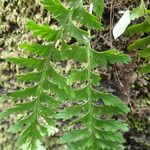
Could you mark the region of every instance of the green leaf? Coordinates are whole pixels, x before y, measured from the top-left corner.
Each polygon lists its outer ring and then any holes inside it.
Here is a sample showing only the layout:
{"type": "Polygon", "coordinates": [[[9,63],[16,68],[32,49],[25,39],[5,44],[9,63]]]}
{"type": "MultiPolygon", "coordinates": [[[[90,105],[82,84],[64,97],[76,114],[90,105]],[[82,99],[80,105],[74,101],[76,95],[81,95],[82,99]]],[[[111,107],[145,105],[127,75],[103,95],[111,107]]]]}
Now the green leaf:
{"type": "Polygon", "coordinates": [[[35,113],[34,115],[33,113],[19,120],[13,125],[11,125],[8,131],[14,133],[16,133],[21,130],[24,126],[34,122],[35,120],[35,113]]]}
{"type": "Polygon", "coordinates": [[[51,46],[49,45],[41,45],[33,43],[31,44],[29,44],[25,43],[20,46],[20,47],[29,52],[34,53],[38,55],[46,57],[48,55],[50,51],[51,46]]]}
{"type": "Polygon", "coordinates": [[[70,4],[69,2],[71,8],[74,7],[75,8],[80,5],[83,5],[83,2],[80,0],[69,0],[70,4]]]}
{"type": "Polygon", "coordinates": [[[103,28],[101,23],[99,19],[97,19],[99,18],[91,14],[86,10],[82,7],[79,6],[76,10],[75,15],[74,13],[75,18],[72,18],[78,21],[83,25],[84,25],[88,28],[91,29],[95,29],[101,31],[103,28]]]}
{"type": "Polygon", "coordinates": [[[79,81],[86,81],[88,76],[87,72],[88,74],[87,68],[85,68],[81,70],[73,70],[67,79],[67,83],[68,85],[72,85],[74,83],[72,82],[79,81]]]}
{"type": "Polygon", "coordinates": [[[60,0],[54,0],[56,1],[52,0],[43,0],[41,1],[45,8],[52,13],[54,17],[58,20],[59,24],[63,25],[67,22],[69,15],[69,9],[68,9],[62,4],[60,0]]]}
{"type": "Polygon", "coordinates": [[[33,32],[33,35],[39,36],[39,37],[44,39],[48,41],[54,41],[56,38],[58,34],[59,30],[55,30],[51,28],[47,25],[41,26],[37,24],[33,21],[28,21],[27,26],[27,28],[33,32]]]}
{"type": "Polygon", "coordinates": [[[72,60],[76,61],[77,62],[86,62],[87,60],[87,48],[83,46],[79,46],[75,44],[70,46],[67,44],[63,42],[62,44],[61,51],[56,51],[53,55],[53,60],[56,61],[72,60]]]}
{"type": "Polygon", "coordinates": [[[78,116],[81,112],[82,110],[83,112],[82,108],[87,104],[83,104],[85,105],[74,106],[67,108],[66,108],[57,115],[58,118],[67,119],[69,119],[73,117],[78,116]]]}
{"type": "Polygon", "coordinates": [[[31,72],[33,73],[29,73],[18,75],[17,76],[18,81],[31,82],[39,82],[40,78],[41,80],[42,73],[40,72],[31,72]]]}
{"type": "Polygon", "coordinates": [[[140,6],[136,8],[131,11],[131,19],[134,20],[145,15],[146,11],[146,7],[144,2],[145,1],[141,0],[141,2],[140,6]]]}
{"type": "Polygon", "coordinates": [[[27,149],[32,150],[36,150],[38,145],[37,146],[37,141],[40,140],[41,142],[42,137],[40,133],[38,131],[36,126],[34,125],[36,124],[30,124],[22,133],[22,134],[19,139],[18,141],[18,145],[24,145],[22,144],[27,143],[27,149]]]}
{"type": "Polygon", "coordinates": [[[55,84],[49,81],[50,80],[45,80],[43,83],[42,88],[49,91],[54,94],[55,94],[60,98],[62,99],[60,100],[64,100],[68,98],[69,97],[65,94],[65,92],[66,94],[65,89],[60,89],[57,84],[55,84]]]}
{"type": "MultiPolygon", "coordinates": [[[[72,85],[75,81],[79,81],[82,82],[87,80],[88,78],[88,72],[87,68],[82,68],[84,69],[77,70],[73,70],[70,75],[69,75],[67,79],[67,83],[68,85],[72,85]]],[[[100,81],[100,76],[92,71],[89,73],[91,74],[92,84],[94,85],[98,85],[100,81]]]]}
{"type": "Polygon", "coordinates": [[[72,36],[77,39],[79,43],[86,43],[87,42],[86,39],[88,39],[88,32],[86,32],[86,31],[81,29],[75,25],[71,20],[68,25],[68,29],[67,27],[69,34],[70,32],[72,36]]]}
{"type": "Polygon", "coordinates": [[[143,38],[137,40],[133,43],[128,46],[128,50],[138,49],[142,49],[147,47],[149,45],[150,41],[150,36],[143,38]]]}
{"type": "Polygon", "coordinates": [[[123,138],[121,133],[110,131],[98,130],[96,133],[96,135],[97,139],[104,140],[106,140],[114,142],[121,143],[125,142],[125,139],[123,138]]]}
{"type": "Polygon", "coordinates": [[[58,53],[55,53],[53,56],[54,60],[58,61],[61,60],[73,60],[77,62],[86,62],[87,60],[87,48],[83,46],[79,46],[75,44],[70,46],[67,44],[63,42],[61,49],[62,50],[58,53]]]}
{"type": "MultiPolygon", "coordinates": [[[[146,18],[142,23],[133,25],[127,29],[126,34],[129,35],[139,34],[149,33],[150,31],[150,19],[149,12],[146,8],[145,4],[143,0],[141,0],[141,5],[137,8],[134,10],[133,11],[133,19],[138,18],[142,16],[146,16],[144,17],[146,18]]],[[[144,58],[145,58],[145,60],[149,62],[144,65],[139,67],[141,68],[138,69],[140,73],[145,74],[146,74],[150,73],[149,60],[150,62],[150,55],[149,50],[150,52],[149,46],[150,42],[150,38],[149,34],[147,34],[147,35],[143,37],[145,38],[140,38],[137,40],[136,40],[128,46],[128,50],[130,51],[131,50],[140,50],[138,51],[139,57],[144,58]]]]}
{"type": "Polygon", "coordinates": [[[66,82],[66,78],[61,75],[53,68],[51,64],[50,64],[46,72],[47,76],[51,78],[51,82],[52,81],[58,85],[60,89],[68,88],[67,87],[66,82]]]}
{"type": "Polygon", "coordinates": [[[67,51],[65,51],[65,54],[63,55],[65,55],[67,59],[71,59],[75,61],[82,62],[86,62],[87,60],[87,51],[86,47],[76,46],[78,45],[75,45],[71,46],[71,49],[67,51]]]}
{"type": "Polygon", "coordinates": [[[38,68],[36,69],[42,69],[43,68],[44,60],[40,60],[33,58],[21,58],[23,57],[16,58],[10,57],[12,58],[7,58],[6,61],[19,65],[19,67],[23,68],[25,67],[29,68],[34,69],[38,68]]]}
{"type": "Polygon", "coordinates": [[[126,35],[130,35],[130,36],[135,34],[139,34],[143,32],[150,32],[150,22],[148,21],[144,21],[144,22],[139,24],[133,25],[127,28],[127,29],[125,33],[126,35]]]}
{"type": "Polygon", "coordinates": [[[46,120],[46,121],[48,125],[53,126],[51,125],[55,125],[55,123],[53,119],[49,117],[45,116],[42,117],[46,120]]]}
{"type": "Polygon", "coordinates": [[[92,71],[91,72],[91,77],[92,81],[91,81],[93,85],[94,85],[98,86],[100,83],[101,79],[100,75],[92,71]]]}
{"type": "Polygon", "coordinates": [[[104,10],[104,0],[91,0],[92,4],[93,2],[94,10],[97,16],[102,16],[102,14],[104,10]]]}
{"type": "Polygon", "coordinates": [[[89,130],[90,129],[84,128],[86,129],[74,130],[73,130],[65,134],[64,135],[61,139],[62,144],[63,143],[66,143],[67,141],[67,143],[79,141],[85,138],[90,137],[91,133],[89,130]]]}
{"type": "Polygon", "coordinates": [[[49,116],[54,117],[55,109],[51,107],[51,108],[47,106],[45,106],[41,104],[39,106],[39,113],[42,117],[44,115],[45,116],[49,116]]]}
{"type": "Polygon", "coordinates": [[[88,92],[87,87],[88,89],[88,85],[86,86],[81,88],[74,91],[75,92],[75,96],[74,100],[77,100],[75,101],[80,100],[87,100],[88,98],[87,90],[88,92]]]}
{"type": "Polygon", "coordinates": [[[104,106],[93,104],[94,108],[94,110],[93,115],[98,117],[100,113],[101,116],[107,116],[120,115],[124,115],[128,113],[129,111],[129,109],[128,108],[124,109],[118,108],[120,107],[112,106],[104,106]]]}
{"type": "Polygon", "coordinates": [[[29,138],[27,137],[30,137],[30,132],[31,124],[29,127],[24,130],[18,140],[17,144],[21,146],[22,145],[25,143],[27,142],[25,141],[29,138]]]}
{"type": "Polygon", "coordinates": [[[91,146],[94,144],[94,139],[91,135],[91,137],[87,138],[84,139],[76,142],[70,143],[69,142],[68,149],[71,150],[86,150],[91,146]]]}
{"type": "Polygon", "coordinates": [[[115,132],[119,130],[124,131],[128,131],[128,125],[123,123],[119,121],[111,120],[104,120],[94,119],[93,123],[95,128],[98,129],[108,131],[114,131],[115,132]]]}
{"type": "Polygon", "coordinates": [[[98,100],[99,99],[103,100],[104,104],[107,106],[113,106],[118,107],[123,109],[123,110],[127,108],[127,107],[121,100],[120,98],[119,100],[119,98],[115,96],[110,93],[99,92],[95,90],[92,90],[92,99],[94,100],[98,100]]]}
{"type": "Polygon", "coordinates": [[[98,66],[99,65],[101,65],[105,67],[109,64],[107,63],[113,64],[117,62],[123,63],[126,64],[130,62],[131,60],[131,58],[127,55],[122,53],[115,50],[110,50],[102,52],[97,52],[93,50],[92,49],[91,58],[91,67],[94,68],[98,66]]]}
{"type": "Polygon", "coordinates": [[[30,102],[18,104],[13,107],[6,110],[0,113],[0,119],[5,118],[3,117],[7,117],[14,113],[19,113],[24,112],[30,110],[31,110],[35,107],[34,106],[35,101],[32,101],[30,102]]]}
{"type": "Polygon", "coordinates": [[[43,92],[42,93],[40,97],[41,102],[46,102],[46,104],[50,107],[56,107],[61,103],[59,101],[48,95],[43,92]]]}
{"type": "Polygon", "coordinates": [[[147,58],[150,57],[150,48],[146,48],[140,51],[138,51],[139,56],[143,58],[147,58]]]}
{"type": "Polygon", "coordinates": [[[92,148],[88,150],[90,150],[98,148],[100,149],[113,150],[124,150],[124,147],[118,143],[116,142],[108,141],[110,140],[106,140],[102,139],[104,140],[97,140],[93,141],[96,143],[94,143],[95,147],[93,145],[89,148],[92,148]]]}
{"type": "Polygon", "coordinates": [[[11,93],[10,92],[10,97],[11,97],[16,100],[17,99],[22,99],[27,98],[31,96],[35,96],[36,94],[37,86],[32,87],[26,88],[22,90],[18,90],[11,93]]]}
{"type": "Polygon", "coordinates": [[[146,65],[141,67],[139,71],[140,73],[145,74],[146,74],[150,73],[150,64],[146,64],[146,65]]]}

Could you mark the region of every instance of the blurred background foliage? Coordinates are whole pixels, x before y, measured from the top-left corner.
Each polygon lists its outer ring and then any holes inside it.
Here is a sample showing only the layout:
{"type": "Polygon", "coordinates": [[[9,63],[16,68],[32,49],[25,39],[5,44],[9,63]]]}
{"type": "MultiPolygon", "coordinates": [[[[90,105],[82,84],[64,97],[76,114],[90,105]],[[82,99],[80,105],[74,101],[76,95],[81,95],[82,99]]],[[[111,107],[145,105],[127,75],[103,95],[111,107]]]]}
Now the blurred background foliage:
{"type": "MultiPolygon", "coordinates": [[[[0,3],[0,94],[6,93],[24,86],[24,84],[21,84],[15,81],[14,75],[19,73],[20,71],[17,67],[11,64],[7,63],[4,59],[9,56],[22,56],[26,57],[26,54],[18,46],[23,42],[33,42],[43,43],[40,39],[33,37],[29,31],[27,31],[25,25],[27,20],[32,19],[42,24],[50,24],[56,21],[50,17],[52,16],[39,4],[39,0],[1,0],[0,3]]],[[[133,67],[134,72],[132,75],[132,79],[130,91],[130,94],[133,101],[133,107],[135,111],[127,116],[130,127],[130,131],[124,135],[127,141],[126,146],[126,150],[150,150],[150,120],[149,116],[150,104],[149,97],[150,99],[150,76],[148,75],[144,76],[139,74],[140,73],[135,72],[136,68],[143,60],[136,59],[134,69],[133,67]]],[[[93,31],[96,36],[92,41],[92,47],[99,51],[103,50],[107,50],[111,48],[110,41],[110,28],[109,26],[110,22],[111,0],[105,0],[105,10],[102,21],[105,27],[104,31],[100,33],[93,31]]],[[[119,85],[115,79],[114,71],[123,81],[124,77],[123,71],[125,67],[120,66],[115,68],[116,72],[113,70],[114,66],[110,66],[106,72],[102,72],[103,81],[100,88],[106,88],[117,95],[123,99],[126,99],[119,87],[119,85]]],[[[6,131],[9,127],[14,121],[16,118],[13,116],[5,120],[0,120],[0,150],[16,150],[15,142],[18,135],[13,135],[6,131]]],[[[128,8],[132,8],[138,6],[141,0],[114,0],[113,11],[113,23],[115,24],[119,19],[118,11],[128,8]]],[[[53,136],[55,137],[45,139],[45,144],[48,150],[62,150],[66,148],[63,146],[59,146],[58,139],[58,135],[53,136]]],[[[113,41],[114,47],[125,52],[130,41],[132,40],[126,37],[120,37],[117,41],[113,41]]],[[[9,99],[7,102],[3,102],[0,106],[0,111],[4,110],[5,108],[10,106],[9,99]]]]}

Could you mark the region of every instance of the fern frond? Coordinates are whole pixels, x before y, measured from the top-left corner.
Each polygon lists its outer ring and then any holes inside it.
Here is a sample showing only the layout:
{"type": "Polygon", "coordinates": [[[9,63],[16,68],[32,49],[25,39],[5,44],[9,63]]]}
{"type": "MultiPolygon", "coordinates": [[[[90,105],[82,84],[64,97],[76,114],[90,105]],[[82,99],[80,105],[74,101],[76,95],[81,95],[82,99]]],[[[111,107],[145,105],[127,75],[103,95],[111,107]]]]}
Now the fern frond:
{"type": "MultiPolygon", "coordinates": [[[[150,29],[150,18],[149,11],[147,10],[143,1],[141,1],[141,5],[133,11],[136,11],[137,16],[140,17],[142,16],[146,18],[145,19],[142,23],[138,24],[132,25],[128,28],[127,27],[126,34],[127,35],[131,36],[135,34],[139,35],[140,34],[146,33],[148,34],[144,37],[140,38],[136,40],[128,46],[128,50],[137,50],[139,55],[139,57],[144,58],[149,62],[146,65],[142,66],[140,66],[140,70],[139,68],[140,73],[146,74],[150,73],[149,61],[150,59],[149,60],[150,51],[149,47],[150,43],[150,35],[149,37],[150,29]]],[[[136,17],[134,16],[134,18],[138,18],[136,17]]]]}
{"type": "Polygon", "coordinates": [[[29,83],[32,83],[33,86],[13,92],[8,95],[15,101],[19,100],[23,100],[22,104],[18,104],[11,108],[1,113],[0,114],[0,118],[7,117],[13,113],[22,114],[21,118],[11,127],[9,131],[16,132],[20,131],[24,129],[21,136],[20,136],[18,144],[28,143],[28,149],[37,149],[37,141],[42,141],[42,137],[45,135],[48,135],[48,130],[47,126],[50,125],[50,126],[55,125],[53,120],[55,117],[55,113],[59,104],[60,104],[60,100],[62,101],[67,99],[68,97],[73,95],[73,93],[69,87],[66,82],[66,78],[59,74],[54,68],[51,61],[52,57],[52,53],[54,52],[57,42],[61,37],[63,29],[59,30],[53,30],[47,26],[40,26],[31,21],[28,23],[28,27],[32,30],[34,34],[51,42],[49,45],[27,44],[20,45],[23,49],[28,51],[28,52],[37,54],[39,58],[8,58],[7,61],[18,65],[22,68],[28,68],[33,71],[28,73],[17,76],[19,80],[29,83]],[[27,118],[26,120],[28,112],[32,117],[27,118]],[[65,93],[69,93],[67,97],[65,93]],[[26,104],[24,101],[27,101],[26,104]]]}
{"type": "MultiPolygon", "coordinates": [[[[119,122],[112,121],[113,115],[125,115],[129,110],[125,104],[118,98],[108,93],[99,92],[93,89],[93,85],[99,83],[100,79],[98,75],[93,73],[92,69],[98,66],[98,65],[105,66],[112,63],[113,64],[117,62],[123,63],[127,63],[131,60],[129,56],[118,52],[114,50],[103,52],[96,52],[90,48],[88,43],[91,37],[88,37],[84,46],[79,46],[84,48],[84,60],[82,57],[80,61],[86,63],[86,67],[78,70],[72,70],[66,82],[70,85],[72,85],[78,81],[81,81],[81,87],[78,89],[74,88],[75,97],[71,99],[76,105],[67,108],[60,112],[61,113],[56,116],[63,119],[70,119],[74,118],[70,124],[75,126],[75,127],[79,125],[81,129],[75,129],[67,132],[60,140],[64,143],[68,143],[68,149],[75,150],[75,149],[80,150],[89,149],[93,150],[106,149],[114,149],[119,148],[123,149],[122,144],[124,140],[120,132],[121,130],[126,132],[127,128],[126,124],[119,122]],[[107,123],[114,124],[114,128],[113,129],[106,125],[107,123]],[[102,119],[99,118],[105,118],[102,123],[104,123],[102,127],[96,125],[100,125],[102,119]],[[87,84],[82,88],[82,82],[87,84]],[[111,147],[110,145],[105,143],[111,143],[111,147]]],[[[85,14],[89,12],[82,7],[77,6],[79,7],[75,10],[75,14],[78,14],[79,17],[73,17],[74,20],[78,21],[85,26],[90,29],[97,29],[101,30],[102,28],[101,24],[97,25],[98,21],[96,17],[90,14],[89,15],[85,14]]],[[[61,54],[66,50],[64,58],[72,60],[77,61],[74,56],[75,56],[72,48],[66,44],[66,46],[62,48],[61,54]]],[[[74,37],[78,40],[78,37],[74,37]]],[[[81,54],[81,47],[80,52],[81,54]]]]}
{"type": "MultiPolygon", "coordinates": [[[[124,115],[130,111],[125,104],[118,98],[108,93],[99,92],[93,89],[93,83],[98,83],[100,79],[96,74],[96,81],[93,77],[93,73],[92,69],[99,65],[106,66],[110,63],[114,63],[118,62],[125,63],[131,62],[129,56],[118,52],[114,50],[103,52],[96,52],[86,45],[85,47],[86,55],[86,60],[82,61],[87,63],[86,68],[81,69],[79,70],[75,70],[71,72],[69,77],[68,77],[67,81],[69,85],[77,82],[78,81],[83,82],[83,81],[87,83],[85,87],[77,89],[74,89],[75,96],[76,97],[72,99],[76,104],[78,106],[74,106],[67,108],[60,112],[61,113],[57,116],[63,119],[70,119],[74,118],[71,124],[77,126],[79,125],[81,129],[77,129],[69,131],[62,137],[62,143],[68,143],[68,149],[73,149],[71,150],[80,149],[85,150],[89,149],[93,150],[108,149],[115,149],[119,148],[123,149],[122,144],[124,140],[120,131],[127,131],[127,125],[120,122],[111,121],[114,115],[124,115]],[[103,127],[96,127],[96,122],[99,126],[101,122],[101,118],[105,118],[103,123],[103,127]],[[110,128],[106,124],[110,122],[114,124],[114,129],[110,128]],[[105,143],[111,143],[111,147],[110,145],[105,143]],[[115,127],[115,122],[117,125],[115,127]]],[[[74,59],[73,57],[69,59],[74,59]]]]}

